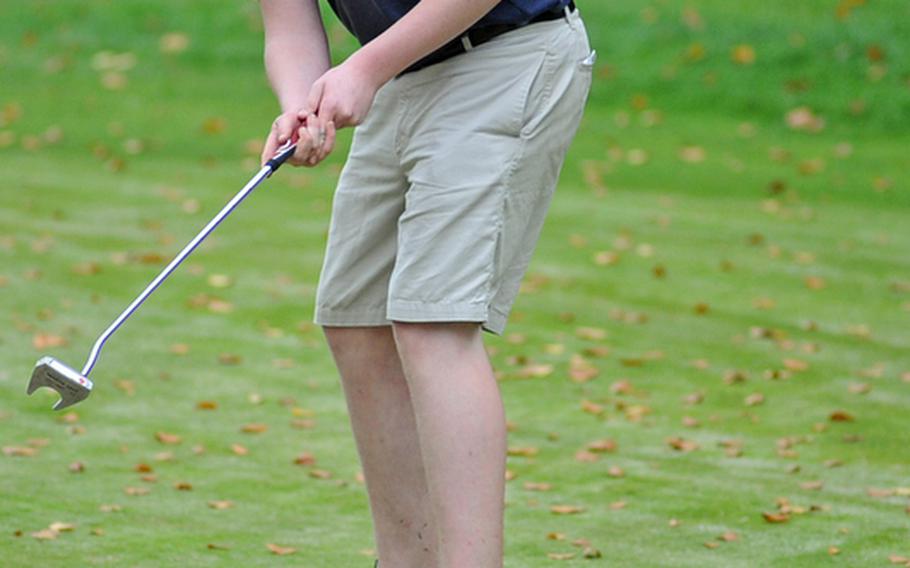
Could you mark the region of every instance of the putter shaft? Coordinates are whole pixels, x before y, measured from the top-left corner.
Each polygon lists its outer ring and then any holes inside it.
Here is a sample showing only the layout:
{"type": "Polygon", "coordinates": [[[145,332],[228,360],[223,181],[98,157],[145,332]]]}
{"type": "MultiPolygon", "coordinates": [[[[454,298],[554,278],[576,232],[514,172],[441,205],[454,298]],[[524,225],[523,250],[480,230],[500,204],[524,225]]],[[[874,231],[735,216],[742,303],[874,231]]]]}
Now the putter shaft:
{"type": "Polygon", "coordinates": [[[296,144],[289,141],[276,152],[275,156],[266,163],[259,171],[221,210],[177,255],[161,272],[109,326],[97,339],[81,372],[82,376],[87,378],[95,365],[106,341],[139,307],[158,287],[259,184],[277,170],[296,151],[296,144]]]}

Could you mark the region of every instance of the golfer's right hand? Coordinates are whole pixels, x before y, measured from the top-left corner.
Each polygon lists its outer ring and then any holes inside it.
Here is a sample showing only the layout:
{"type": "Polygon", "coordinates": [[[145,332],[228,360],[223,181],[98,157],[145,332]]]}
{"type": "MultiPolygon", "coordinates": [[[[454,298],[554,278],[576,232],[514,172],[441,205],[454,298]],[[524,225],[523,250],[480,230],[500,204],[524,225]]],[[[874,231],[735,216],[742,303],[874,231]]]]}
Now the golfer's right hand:
{"type": "Polygon", "coordinates": [[[261,157],[261,164],[263,165],[274,156],[278,148],[290,140],[296,140],[297,146],[295,153],[286,163],[296,166],[312,166],[318,163],[326,153],[327,140],[324,134],[315,132],[313,124],[308,127],[306,117],[301,118],[300,112],[285,112],[278,116],[273,123],[265,142],[261,157]],[[317,145],[317,138],[321,143],[317,145]]]}

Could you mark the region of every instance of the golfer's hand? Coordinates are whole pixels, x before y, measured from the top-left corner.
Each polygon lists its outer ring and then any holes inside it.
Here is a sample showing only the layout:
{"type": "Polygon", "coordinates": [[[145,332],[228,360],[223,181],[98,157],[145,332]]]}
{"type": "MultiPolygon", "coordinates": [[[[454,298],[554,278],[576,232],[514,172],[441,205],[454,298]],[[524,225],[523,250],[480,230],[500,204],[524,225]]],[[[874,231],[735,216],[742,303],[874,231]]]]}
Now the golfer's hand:
{"type": "Polygon", "coordinates": [[[295,154],[286,162],[296,166],[311,166],[320,162],[331,150],[334,144],[334,125],[328,125],[321,128],[315,124],[315,120],[306,120],[313,117],[307,113],[295,112],[285,112],[276,118],[266,139],[261,157],[261,165],[273,157],[278,149],[289,140],[295,140],[297,144],[295,154]]]}
{"type": "Polygon", "coordinates": [[[333,127],[341,128],[359,125],[365,118],[373,102],[375,95],[381,84],[377,79],[354,58],[350,58],[343,63],[329,70],[313,83],[308,97],[307,106],[297,117],[302,120],[306,119],[309,124],[315,124],[317,129],[333,127]]]}

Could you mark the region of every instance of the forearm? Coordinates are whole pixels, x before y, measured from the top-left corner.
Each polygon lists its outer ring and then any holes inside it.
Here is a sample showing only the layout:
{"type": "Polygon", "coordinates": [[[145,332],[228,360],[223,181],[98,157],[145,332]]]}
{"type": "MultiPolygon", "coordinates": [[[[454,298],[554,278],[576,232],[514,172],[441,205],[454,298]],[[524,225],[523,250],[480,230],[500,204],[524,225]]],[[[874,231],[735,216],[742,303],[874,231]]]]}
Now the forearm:
{"type": "Polygon", "coordinates": [[[353,54],[348,61],[368,71],[379,84],[383,84],[417,61],[434,51],[469,28],[498,4],[500,0],[421,0],[414,8],[379,36],[353,54]]]}
{"type": "Polygon", "coordinates": [[[311,86],[330,66],[329,52],[325,33],[315,0],[261,0],[261,6],[265,30],[265,44],[264,57],[267,76],[284,112],[296,111],[304,105],[311,86]]]}

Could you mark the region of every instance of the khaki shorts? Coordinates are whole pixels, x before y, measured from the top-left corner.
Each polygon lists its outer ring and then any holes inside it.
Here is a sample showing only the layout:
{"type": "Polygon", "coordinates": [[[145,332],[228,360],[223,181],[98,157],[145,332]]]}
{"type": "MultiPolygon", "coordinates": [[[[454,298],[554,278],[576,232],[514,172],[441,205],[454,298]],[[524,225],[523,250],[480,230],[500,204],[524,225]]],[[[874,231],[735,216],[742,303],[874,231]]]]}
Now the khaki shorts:
{"type": "Polygon", "coordinates": [[[590,45],[578,10],[563,18],[533,24],[499,36],[459,56],[394,79],[381,88],[365,121],[355,130],[351,149],[334,197],[326,254],[317,292],[315,322],[324,326],[378,326],[393,322],[480,322],[486,330],[501,335],[538,238],[566,153],[579,124],[591,82],[590,45]]]}

